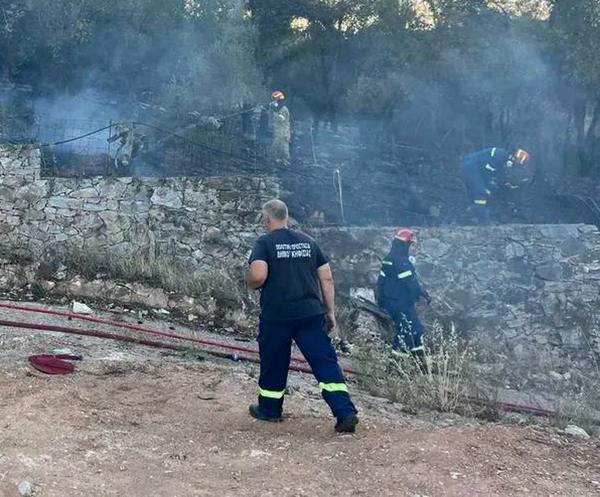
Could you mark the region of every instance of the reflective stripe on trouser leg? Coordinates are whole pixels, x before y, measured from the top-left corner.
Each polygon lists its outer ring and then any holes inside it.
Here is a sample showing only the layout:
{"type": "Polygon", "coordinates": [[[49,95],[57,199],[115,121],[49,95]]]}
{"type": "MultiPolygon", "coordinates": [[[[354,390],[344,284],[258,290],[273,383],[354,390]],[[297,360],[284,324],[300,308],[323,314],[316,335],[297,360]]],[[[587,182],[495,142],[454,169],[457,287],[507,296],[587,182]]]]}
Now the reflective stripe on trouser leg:
{"type": "Polygon", "coordinates": [[[259,395],[266,398],[275,399],[281,399],[283,398],[285,394],[285,390],[281,391],[272,391],[263,389],[259,387],[259,395]]]}
{"type": "Polygon", "coordinates": [[[302,325],[298,326],[294,338],[303,355],[307,360],[319,384],[319,388],[324,399],[331,409],[334,416],[342,419],[355,414],[357,411],[349,396],[348,389],[338,362],[336,354],[329,337],[325,331],[325,320],[323,316],[302,320],[302,325]]]}
{"type": "Polygon", "coordinates": [[[280,417],[282,413],[290,359],[293,327],[286,323],[271,322],[260,319],[259,332],[258,338],[260,359],[259,395],[258,401],[261,410],[266,416],[280,417]]]}
{"type": "Polygon", "coordinates": [[[348,393],[348,389],[346,384],[344,383],[319,383],[319,387],[321,395],[324,391],[331,392],[343,392],[348,393]]]}

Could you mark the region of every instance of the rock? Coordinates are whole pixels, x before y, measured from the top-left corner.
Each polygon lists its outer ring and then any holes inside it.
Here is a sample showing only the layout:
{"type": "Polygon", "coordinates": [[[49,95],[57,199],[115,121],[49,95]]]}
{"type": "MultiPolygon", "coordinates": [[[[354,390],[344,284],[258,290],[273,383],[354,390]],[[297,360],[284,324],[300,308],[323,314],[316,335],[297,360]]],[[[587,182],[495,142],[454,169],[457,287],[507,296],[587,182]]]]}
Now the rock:
{"type": "Polygon", "coordinates": [[[548,281],[561,281],[564,275],[564,271],[562,265],[556,262],[550,262],[536,267],[535,273],[538,278],[548,281]]]}
{"type": "Polygon", "coordinates": [[[40,286],[45,290],[43,291],[49,292],[55,288],[56,287],[56,283],[52,281],[44,280],[43,279],[40,283],[40,286]]]}
{"type": "Polygon", "coordinates": [[[72,304],[72,312],[78,314],[86,315],[90,315],[93,314],[93,310],[88,306],[86,304],[75,301],[73,301],[72,304]]]}
{"type": "Polygon", "coordinates": [[[150,200],[152,204],[166,207],[178,209],[182,207],[183,203],[181,198],[173,189],[164,187],[158,187],[154,192],[150,200]]]}
{"type": "Polygon", "coordinates": [[[66,270],[67,272],[67,268],[64,264],[60,263],[57,268],[53,276],[57,281],[62,281],[66,279],[67,275],[66,270]]]}
{"type": "Polygon", "coordinates": [[[199,250],[194,250],[192,253],[192,257],[197,261],[202,261],[205,257],[205,255],[203,251],[198,249],[199,250]]]}
{"type": "Polygon", "coordinates": [[[94,198],[94,199],[99,197],[99,193],[96,189],[92,187],[87,187],[89,188],[83,188],[77,191],[77,196],[80,198],[90,199],[94,198]]]}
{"type": "Polygon", "coordinates": [[[569,257],[577,254],[584,253],[587,247],[579,240],[575,238],[571,238],[564,241],[560,246],[561,250],[561,254],[566,257],[569,257]]]}
{"type": "Polygon", "coordinates": [[[123,197],[128,185],[113,179],[109,179],[104,181],[98,185],[99,192],[98,197],[105,199],[118,199],[123,197]]]}
{"type": "Polygon", "coordinates": [[[198,394],[198,397],[199,399],[207,401],[216,399],[217,396],[216,396],[215,392],[210,391],[206,391],[198,394]]]}
{"type": "Polygon", "coordinates": [[[561,340],[562,346],[569,349],[576,350],[580,348],[584,345],[584,339],[579,330],[575,329],[568,327],[570,328],[558,330],[561,340]]]}
{"type": "Polygon", "coordinates": [[[271,455],[270,453],[259,450],[251,450],[250,454],[248,455],[252,458],[256,458],[258,457],[262,458],[266,457],[270,457],[271,455]]]}
{"type": "Polygon", "coordinates": [[[569,236],[577,236],[579,231],[577,226],[573,225],[546,225],[540,227],[540,231],[543,236],[547,238],[553,238],[564,239],[569,236]]]}
{"type": "Polygon", "coordinates": [[[147,214],[149,210],[150,206],[146,201],[136,200],[123,200],[119,202],[119,209],[122,214],[131,215],[136,215],[147,214]]]}
{"type": "Polygon", "coordinates": [[[435,260],[447,254],[451,248],[450,245],[433,238],[429,238],[422,241],[421,252],[427,255],[426,256],[435,260]]]}
{"type": "Polygon", "coordinates": [[[106,211],[106,205],[102,203],[86,202],[83,205],[83,210],[91,212],[101,212],[106,211]]]}
{"type": "Polygon", "coordinates": [[[168,298],[163,289],[157,288],[142,288],[137,290],[133,300],[138,303],[156,309],[152,312],[162,315],[166,315],[169,313],[164,308],[168,306],[168,298]]]}
{"type": "Polygon", "coordinates": [[[0,199],[4,200],[8,202],[13,202],[15,194],[15,190],[11,188],[4,187],[0,187],[0,199]]]}
{"type": "Polygon", "coordinates": [[[75,210],[81,208],[83,203],[80,199],[58,196],[48,198],[48,206],[58,209],[69,210],[73,209],[75,210]]]}
{"type": "Polygon", "coordinates": [[[220,244],[224,242],[226,238],[225,234],[219,229],[214,227],[209,227],[206,232],[204,238],[205,243],[209,244],[216,245],[220,244]]]}
{"type": "Polygon", "coordinates": [[[563,379],[563,375],[555,371],[551,371],[549,374],[549,376],[553,379],[558,381],[562,381],[563,379]]]}
{"type": "Polygon", "coordinates": [[[25,481],[22,481],[18,486],[18,491],[20,496],[25,497],[32,496],[34,495],[32,486],[29,482],[25,481]]]}
{"type": "Polygon", "coordinates": [[[575,425],[568,425],[564,430],[566,434],[576,437],[584,439],[589,439],[591,438],[589,434],[583,429],[575,425]]]}
{"type": "Polygon", "coordinates": [[[374,290],[370,288],[350,288],[350,296],[353,298],[362,298],[371,302],[376,302],[374,290]]]}
{"type": "Polygon", "coordinates": [[[524,257],[525,253],[525,248],[520,244],[514,242],[505,247],[505,254],[507,259],[511,259],[524,257]]]}
{"type": "Polygon", "coordinates": [[[99,216],[106,225],[109,226],[116,222],[119,216],[117,212],[113,211],[107,211],[99,213],[99,216]]]}

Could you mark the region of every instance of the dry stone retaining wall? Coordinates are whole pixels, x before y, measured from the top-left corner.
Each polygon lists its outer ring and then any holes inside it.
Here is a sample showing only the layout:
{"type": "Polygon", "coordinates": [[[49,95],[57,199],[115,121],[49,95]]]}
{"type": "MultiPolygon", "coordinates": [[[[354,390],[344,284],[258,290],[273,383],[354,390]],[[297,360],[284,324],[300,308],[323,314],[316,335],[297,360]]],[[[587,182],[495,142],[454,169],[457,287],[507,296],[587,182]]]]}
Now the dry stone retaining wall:
{"type": "Polygon", "coordinates": [[[84,179],[40,178],[40,155],[38,150],[20,147],[0,147],[0,231],[3,246],[26,249],[38,257],[49,247],[62,245],[100,251],[112,255],[126,255],[141,249],[151,249],[157,253],[168,253],[176,259],[192,268],[205,268],[225,259],[244,260],[246,249],[256,235],[260,206],[266,200],[278,195],[279,187],[275,179],[256,177],[208,177],[159,179],[147,178],[102,178],[84,179]]]}
{"type": "MultiPolygon", "coordinates": [[[[579,225],[555,226],[507,226],[480,228],[451,227],[418,229],[419,244],[416,259],[417,270],[435,298],[434,314],[455,322],[462,333],[478,336],[487,356],[483,358],[500,377],[521,365],[530,373],[522,382],[533,381],[530,375],[553,373],[557,380],[570,374],[574,367],[590,368],[600,353],[600,337],[596,321],[600,302],[600,234],[595,227],[579,225]]],[[[40,178],[40,155],[37,149],[18,147],[0,147],[0,219],[1,247],[14,252],[22,249],[39,256],[56,244],[102,251],[111,257],[130,254],[142,249],[166,252],[189,267],[193,275],[216,265],[226,269],[244,265],[258,228],[257,217],[261,203],[279,194],[278,182],[272,178],[232,177],[151,179],[117,178],[72,179],[40,178]]],[[[389,248],[393,229],[379,228],[318,229],[312,232],[331,257],[339,291],[367,295],[374,289],[381,261],[389,248]]],[[[223,295],[207,312],[218,312],[226,300],[232,317],[252,314],[252,305],[223,295]]],[[[160,305],[168,305],[171,298],[162,294],[153,299],[160,305]]],[[[81,282],[89,294],[96,286],[81,282]]],[[[216,288],[214,292],[227,293],[227,288],[216,288]]],[[[108,287],[96,283],[100,293],[108,287]]]]}
{"type": "MultiPolygon", "coordinates": [[[[502,378],[504,372],[512,370],[519,375],[526,369],[529,373],[522,379],[523,383],[535,380],[535,375],[553,373],[555,378],[564,375],[568,378],[574,366],[590,373],[597,370],[600,350],[600,232],[594,226],[578,225],[509,226],[478,228],[457,227],[415,229],[419,240],[415,254],[415,264],[421,278],[434,298],[433,314],[454,322],[462,333],[478,338],[482,349],[488,353],[485,359],[502,378]]],[[[393,229],[365,229],[351,228],[321,230],[315,234],[332,258],[338,289],[350,294],[369,295],[375,287],[381,260],[389,250],[393,229]]],[[[421,306],[422,313],[431,314],[426,307],[421,306]]]]}

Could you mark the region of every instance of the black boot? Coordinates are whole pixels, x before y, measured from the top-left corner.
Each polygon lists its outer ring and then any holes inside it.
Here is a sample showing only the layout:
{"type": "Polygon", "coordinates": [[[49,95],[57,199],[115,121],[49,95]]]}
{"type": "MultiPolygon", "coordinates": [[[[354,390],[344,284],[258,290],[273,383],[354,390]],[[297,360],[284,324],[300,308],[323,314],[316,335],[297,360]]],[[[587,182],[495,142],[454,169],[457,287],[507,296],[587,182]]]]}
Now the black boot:
{"type": "Polygon", "coordinates": [[[256,404],[249,406],[249,414],[254,418],[258,420],[269,422],[280,422],[284,419],[281,416],[277,417],[267,415],[261,411],[260,406],[256,404]]]}
{"type": "Polygon", "coordinates": [[[357,425],[358,425],[359,421],[358,417],[356,415],[352,415],[342,419],[338,418],[337,422],[335,426],[335,431],[338,433],[354,433],[357,425]]]}

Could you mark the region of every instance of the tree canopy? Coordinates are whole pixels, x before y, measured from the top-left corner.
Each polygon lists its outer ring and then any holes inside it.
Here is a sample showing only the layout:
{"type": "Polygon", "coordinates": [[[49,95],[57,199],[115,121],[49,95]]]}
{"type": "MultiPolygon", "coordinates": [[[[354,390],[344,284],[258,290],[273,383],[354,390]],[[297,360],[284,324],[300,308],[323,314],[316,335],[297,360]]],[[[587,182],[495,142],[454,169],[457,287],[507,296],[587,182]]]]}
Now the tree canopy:
{"type": "Polygon", "coordinates": [[[600,8],[598,0],[239,0],[4,0],[0,5],[0,78],[33,86],[36,95],[58,95],[90,88],[135,99],[147,95],[174,115],[191,108],[226,112],[238,106],[265,102],[271,89],[284,89],[295,114],[321,122],[357,124],[361,129],[359,139],[374,150],[387,150],[395,143],[408,143],[456,155],[479,147],[499,145],[527,147],[547,165],[575,164],[574,171],[580,174],[600,174],[600,8]]]}

